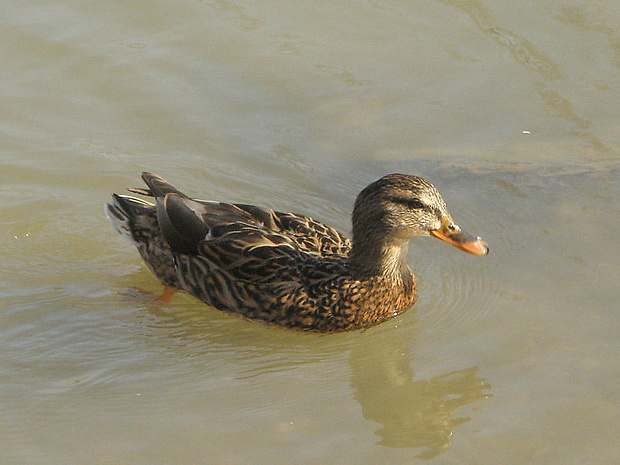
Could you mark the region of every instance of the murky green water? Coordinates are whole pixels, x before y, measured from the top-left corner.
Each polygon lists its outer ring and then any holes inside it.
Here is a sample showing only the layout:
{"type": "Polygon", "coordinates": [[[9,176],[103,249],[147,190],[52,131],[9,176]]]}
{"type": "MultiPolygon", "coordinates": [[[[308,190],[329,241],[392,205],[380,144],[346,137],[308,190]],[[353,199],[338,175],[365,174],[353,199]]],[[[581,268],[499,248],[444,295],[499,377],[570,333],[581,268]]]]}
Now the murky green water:
{"type": "Polygon", "coordinates": [[[614,1],[408,1],[324,2],[236,1],[83,2],[79,1],[1,2],[0,85],[0,462],[10,464],[379,464],[607,464],[620,462],[620,285],[620,143],[620,10],[614,1]],[[472,257],[427,237],[410,245],[409,261],[419,279],[420,299],[411,311],[368,331],[322,336],[271,328],[221,313],[180,294],[167,307],[145,302],[144,295],[162,290],[134,251],[107,223],[102,209],[111,192],[138,185],[142,170],[155,171],[195,196],[255,203],[306,213],[348,232],[352,202],[361,188],[389,171],[424,175],[441,190],[454,218],[471,233],[482,235],[492,248],[489,257],[472,257]]]}

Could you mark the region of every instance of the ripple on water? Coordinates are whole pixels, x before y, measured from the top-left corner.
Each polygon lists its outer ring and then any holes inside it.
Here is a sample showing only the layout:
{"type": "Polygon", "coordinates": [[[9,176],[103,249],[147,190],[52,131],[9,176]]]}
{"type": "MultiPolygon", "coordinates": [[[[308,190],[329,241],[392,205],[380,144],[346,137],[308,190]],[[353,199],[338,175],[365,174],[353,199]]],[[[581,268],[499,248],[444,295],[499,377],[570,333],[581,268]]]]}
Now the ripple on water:
{"type": "Polygon", "coordinates": [[[498,293],[493,280],[494,266],[488,257],[473,257],[464,255],[456,257],[436,254],[434,259],[423,263],[416,269],[419,297],[418,305],[424,307],[424,311],[419,311],[420,325],[424,325],[424,331],[429,337],[438,338],[451,338],[459,336],[466,329],[483,319],[491,311],[498,297],[498,293]],[[488,259],[487,263],[480,262],[488,259]]]}

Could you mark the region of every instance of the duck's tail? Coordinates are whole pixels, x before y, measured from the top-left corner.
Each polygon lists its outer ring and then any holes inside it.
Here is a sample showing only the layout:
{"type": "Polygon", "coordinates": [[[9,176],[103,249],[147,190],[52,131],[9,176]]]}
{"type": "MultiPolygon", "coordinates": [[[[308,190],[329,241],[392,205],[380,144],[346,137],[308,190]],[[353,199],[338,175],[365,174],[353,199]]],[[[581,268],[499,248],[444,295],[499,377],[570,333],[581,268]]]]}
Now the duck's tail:
{"type": "MultiPolygon", "coordinates": [[[[160,234],[157,218],[156,207],[153,203],[132,196],[113,194],[111,203],[106,204],[105,212],[115,229],[122,235],[138,246],[147,242],[151,238],[160,234]]],[[[183,198],[189,198],[162,178],[149,172],[142,172],[142,178],[148,187],[127,189],[131,192],[145,196],[163,200],[167,194],[175,194],[183,198]]]]}
{"type": "Polygon", "coordinates": [[[138,245],[133,235],[134,226],[137,218],[146,215],[154,210],[154,205],[141,199],[124,195],[112,194],[112,202],[105,205],[105,211],[106,215],[115,229],[123,236],[130,240],[133,244],[138,245]]]}
{"type": "Polygon", "coordinates": [[[154,174],[147,172],[142,172],[142,178],[147,185],[149,189],[137,188],[133,188],[127,189],[131,192],[146,196],[158,198],[163,197],[169,193],[174,193],[186,197],[184,194],[162,178],[154,174]]]}

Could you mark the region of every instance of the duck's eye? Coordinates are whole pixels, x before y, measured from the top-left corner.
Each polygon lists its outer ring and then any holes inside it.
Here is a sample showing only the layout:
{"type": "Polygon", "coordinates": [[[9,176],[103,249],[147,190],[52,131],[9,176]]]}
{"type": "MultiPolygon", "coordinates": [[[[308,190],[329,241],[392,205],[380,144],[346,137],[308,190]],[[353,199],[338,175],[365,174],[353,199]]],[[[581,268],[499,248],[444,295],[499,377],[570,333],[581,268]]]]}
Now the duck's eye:
{"type": "Polygon", "coordinates": [[[407,199],[406,204],[409,208],[417,209],[421,209],[424,208],[424,205],[420,200],[416,199],[407,199]]]}
{"type": "Polygon", "coordinates": [[[391,199],[393,202],[402,204],[412,209],[421,209],[425,208],[425,206],[419,199],[413,198],[399,197],[395,197],[391,199]]]}

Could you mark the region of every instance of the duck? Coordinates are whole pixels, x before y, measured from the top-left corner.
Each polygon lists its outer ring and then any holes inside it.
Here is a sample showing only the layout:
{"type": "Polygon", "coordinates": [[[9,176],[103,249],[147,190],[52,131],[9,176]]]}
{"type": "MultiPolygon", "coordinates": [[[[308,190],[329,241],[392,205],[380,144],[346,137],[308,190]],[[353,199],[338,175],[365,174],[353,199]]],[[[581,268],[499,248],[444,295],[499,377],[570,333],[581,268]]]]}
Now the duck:
{"type": "Polygon", "coordinates": [[[127,190],[139,196],[112,193],[112,201],[106,205],[106,213],[115,229],[135,245],[144,262],[165,287],[162,295],[167,301],[175,291],[185,291],[216,309],[288,328],[324,332],[334,332],[367,328],[399,315],[411,307],[416,300],[416,280],[406,260],[409,241],[418,235],[437,238],[473,255],[487,255],[490,247],[480,238],[467,234],[453,220],[438,190],[429,182],[415,175],[394,173],[382,177],[364,188],[356,198],[351,218],[352,234],[350,239],[335,229],[308,216],[294,213],[286,213],[255,205],[201,200],[187,196],[162,178],[145,171],[142,178],[147,187],[127,190]]]}

